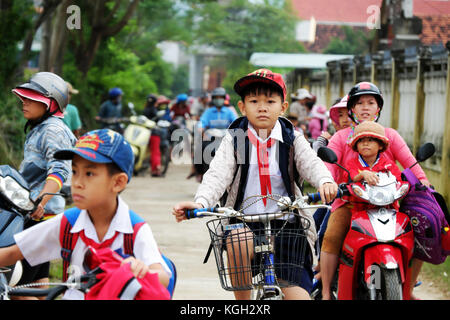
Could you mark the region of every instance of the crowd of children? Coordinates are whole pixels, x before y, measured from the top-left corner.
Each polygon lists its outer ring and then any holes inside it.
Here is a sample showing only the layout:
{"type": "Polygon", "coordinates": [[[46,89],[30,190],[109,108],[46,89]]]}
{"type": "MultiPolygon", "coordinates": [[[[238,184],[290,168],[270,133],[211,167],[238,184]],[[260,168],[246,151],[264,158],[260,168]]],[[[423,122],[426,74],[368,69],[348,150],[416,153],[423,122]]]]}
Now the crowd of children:
{"type": "MultiPolygon", "coordinates": [[[[320,264],[324,299],[330,299],[330,283],[338,263],[338,256],[350,219],[349,205],[337,198],[338,183],[347,179],[342,172],[319,159],[315,151],[326,145],[336,152],[340,164],[351,168],[351,177],[356,181],[363,179],[372,185],[378,181],[373,173],[391,167],[395,175],[399,174],[395,161],[406,167],[416,162],[404,141],[394,129],[384,128],[377,122],[383,106],[383,98],[377,87],[369,82],[358,83],[349,93],[330,107],[329,114],[334,130],[328,130],[327,107],[315,104],[315,98],[305,89],[300,89],[291,97],[295,100],[289,109],[286,87],[282,76],[267,69],[259,69],[237,80],[233,88],[241,99],[238,104],[242,117],[229,116],[232,122],[192,201],[176,203],[171,211],[177,222],[185,220],[185,209],[214,207],[226,193],[225,205],[239,210],[245,198],[257,195],[276,194],[293,198],[301,195],[299,180],[306,180],[320,192],[323,203],[333,202],[332,212],[322,246],[320,264]],[[244,148],[236,143],[233,133],[239,131],[245,132],[244,148]],[[238,161],[236,154],[242,151],[244,161],[238,161]]],[[[27,133],[23,160],[20,171],[30,185],[34,198],[47,192],[56,193],[66,184],[70,184],[75,209],[64,213],[65,204],[62,197],[46,196],[32,216],[36,221],[15,236],[16,245],[0,249],[0,266],[7,266],[21,260],[29,265],[27,281],[42,281],[48,277],[48,264],[37,272],[33,269],[61,256],[65,248],[60,239],[65,219],[71,220],[70,230],[76,237],[71,253],[67,259],[70,264],[83,268],[83,256],[88,247],[99,249],[107,247],[122,254],[128,250],[131,256],[125,257],[119,265],[129,265],[129,272],[139,279],[155,273],[161,286],[168,287],[174,273],[160,252],[149,225],[131,210],[120,195],[132,178],[133,156],[130,146],[119,133],[106,129],[88,132],[77,140],[69,129],[62,122],[63,113],[68,102],[68,87],[66,82],[55,74],[44,72],[33,76],[30,81],[15,88],[13,92],[22,100],[27,133]],[[47,212],[57,216],[39,223],[40,219],[47,212]],[[130,250],[125,240],[131,233],[133,241],[130,250]],[[142,228],[134,229],[136,221],[143,224],[142,228]]],[[[312,222],[307,232],[308,249],[303,253],[288,249],[290,255],[303,254],[307,257],[303,271],[287,280],[293,285],[283,289],[286,299],[309,299],[313,276],[312,272],[317,235],[312,216],[304,213],[304,218],[312,222]]],[[[267,199],[244,209],[245,214],[277,212],[278,208],[274,201],[267,199]]],[[[82,292],[72,289],[66,292],[65,299],[86,299],[82,292]]],[[[424,184],[430,185],[420,166],[415,166],[415,174],[424,184]]],[[[236,299],[250,299],[250,291],[235,291],[236,299]]],[[[421,261],[413,261],[414,274],[412,281],[416,281],[421,261]]],[[[215,99],[214,105],[225,105],[226,94],[223,89],[223,99],[215,99]]],[[[287,221],[288,228],[298,228],[298,221],[287,221]]],[[[179,109],[179,115],[185,116],[187,108],[179,109]]],[[[250,251],[249,260],[254,257],[250,251]]]]}

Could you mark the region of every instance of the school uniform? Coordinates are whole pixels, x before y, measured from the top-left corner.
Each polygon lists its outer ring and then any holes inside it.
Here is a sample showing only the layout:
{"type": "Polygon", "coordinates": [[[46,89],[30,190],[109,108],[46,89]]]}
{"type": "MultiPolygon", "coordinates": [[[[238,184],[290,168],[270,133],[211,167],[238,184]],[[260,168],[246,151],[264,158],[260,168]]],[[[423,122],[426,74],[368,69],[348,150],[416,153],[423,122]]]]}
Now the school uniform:
{"type": "MultiPolygon", "coordinates": [[[[25,259],[32,265],[36,265],[45,262],[61,258],[60,231],[61,220],[63,215],[57,216],[19,233],[14,236],[15,240],[25,259]]],[[[157,245],[150,227],[148,224],[144,224],[137,233],[134,243],[133,253],[136,259],[143,261],[147,266],[156,263],[160,263],[168,274],[171,275],[171,271],[160,254],[157,245]]],[[[133,228],[130,220],[129,209],[128,205],[118,196],[118,208],[103,239],[105,241],[114,237],[117,231],[117,235],[109,248],[113,250],[123,249],[124,242],[123,238],[125,233],[133,233],[133,228]]],[[[84,231],[85,237],[99,244],[98,237],[94,226],[86,210],[81,210],[80,214],[71,230],[72,234],[84,231]]],[[[72,272],[78,272],[85,273],[82,266],[87,247],[81,237],[79,237],[73,251],[71,259],[72,272]]],[[[81,291],[74,289],[68,289],[64,295],[63,299],[80,300],[84,299],[84,295],[81,291]]]]}
{"type": "MultiPolygon", "coordinates": [[[[240,209],[244,207],[244,214],[277,212],[279,210],[275,201],[269,199],[265,201],[259,201],[250,206],[244,200],[253,195],[271,194],[291,197],[292,199],[301,195],[300,187],[294,182],[303,179],[308,180],[313,186],[317,188],[324,183],[334,181],[330,173],[302,135],[295,131],[292,125],[287,119],[280,117],[271,132],[269,139],[273,139],[272,146],[267,149],[270,190],[263,191],[260,175],[261,166],[258,162],[258,150],[247,136],[243,141],[238,133],[251,132],[258,139],[255,131],[246,117],[240,117],[232,123],[218,150],[210,165],[210,169],[206,172],[195,196],[195,202],[201,203],[205,207],[214,206],[226,190],[228,195],[224,205],[240,209]]],[[[304,272],[294,282],[299,283],[305,290],[310,290],[312,277],[311,264],[317,261],[314,252],[314,246],[317,236],[312,216],[310,212],[301,214],[308,221],[310,226],[306,231],[307,249],[311,255],[310,260],[305,262],[304,272]]],[[[302,222],[292,221],[291,229],[298,229],[302,222]]],[[[274,246],[282,247],[281,243],[274,246]]],[[[259,141],[264,144],[267,141],[259,141]]]]}

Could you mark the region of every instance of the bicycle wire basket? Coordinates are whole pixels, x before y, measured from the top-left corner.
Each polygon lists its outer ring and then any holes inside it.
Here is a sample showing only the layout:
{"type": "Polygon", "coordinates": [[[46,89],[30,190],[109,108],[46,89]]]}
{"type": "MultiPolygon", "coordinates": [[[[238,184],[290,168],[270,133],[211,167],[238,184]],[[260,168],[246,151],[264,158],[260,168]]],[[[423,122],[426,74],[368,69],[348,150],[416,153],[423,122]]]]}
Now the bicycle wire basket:
{"type": "MultiPolygon", "coordinates": [[[[310,259],[306,232],[310,225],[310,221],[300,216],[292,217],[288,220],[270,220],[270,235],[262,222],[252,223],[246,223],[234,218],[220,218],[209,220],[207,224],[216,261],[220,281],[223,289],[231,291],[244,290],[250,290],[259,285],[264,285],[266,281],[264,275],[266,269],[274,268],[276,283],[280,288],[299,284],[306,259],[310,259]],[[273,263],[267,263],[269,253],[273,253],[273,263]]],[[[267,217],[267,214],[259,214],[267,217]]]]}

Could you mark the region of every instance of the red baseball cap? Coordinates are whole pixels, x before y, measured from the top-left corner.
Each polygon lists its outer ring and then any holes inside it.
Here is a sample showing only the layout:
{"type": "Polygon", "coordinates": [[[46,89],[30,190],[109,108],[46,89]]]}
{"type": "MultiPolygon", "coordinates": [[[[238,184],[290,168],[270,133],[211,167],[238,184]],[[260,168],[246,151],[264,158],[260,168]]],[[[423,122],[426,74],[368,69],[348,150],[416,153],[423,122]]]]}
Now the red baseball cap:
{"type": "Polygon", "coordinates": [[[234,86],[234,89],[237,94],[241,96],[243,91],[245,87],[253,83],[258,82],[273,84],[277,87],[283,92],[283,97],[285,101],[287,93],[285,83],[281,74],[275,73],[268,69],[259,69],[243,77],[237,81],[234,86]]]}

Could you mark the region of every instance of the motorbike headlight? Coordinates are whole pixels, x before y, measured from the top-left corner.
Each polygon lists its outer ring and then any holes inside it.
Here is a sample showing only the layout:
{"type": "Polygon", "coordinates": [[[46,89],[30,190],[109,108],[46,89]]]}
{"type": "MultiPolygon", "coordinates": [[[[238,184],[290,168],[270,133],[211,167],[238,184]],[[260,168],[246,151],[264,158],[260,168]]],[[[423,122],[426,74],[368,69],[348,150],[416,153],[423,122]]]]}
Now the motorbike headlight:
{"type": "Polygon", "coordinates": [[[392,192],[392,189],[387,186],[383,187],[374,187],[369,190],[369,195],[370,203],[374,204],[375,205],[382,206],[390,204],[394,202],[395,201],[394,196],[394,192],[392,192]]]}
{"type": "Polygon", "coordinates": [[[34,203],[30,199],[30,194],[28,190],[24,188],[15,180],[9,176],[4,177],[0,177],[0,192],[4,194],[14,205],[23,210],[32,210],[34,207],[34,203]]]}

